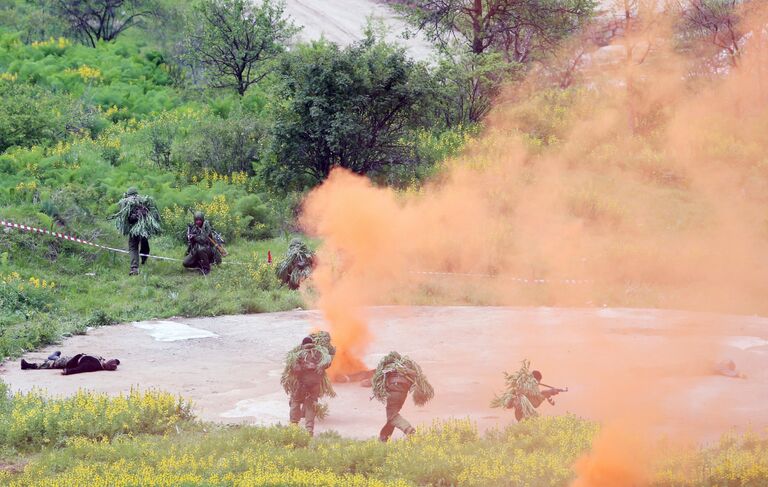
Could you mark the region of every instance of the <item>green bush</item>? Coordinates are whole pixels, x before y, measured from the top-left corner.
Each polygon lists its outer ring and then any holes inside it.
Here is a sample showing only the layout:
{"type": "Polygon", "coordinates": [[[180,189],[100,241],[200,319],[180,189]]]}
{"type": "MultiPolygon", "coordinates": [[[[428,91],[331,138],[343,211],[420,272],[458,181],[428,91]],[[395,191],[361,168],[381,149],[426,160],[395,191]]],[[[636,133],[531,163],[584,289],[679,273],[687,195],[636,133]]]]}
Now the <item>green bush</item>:
{"type": "Polygon", "coordinates": [[[39,87],[18,82],[0,79],[0,147],[0,153],[13,146],[29,147],[38,144],[49,145],[66,137],[67,117],[72,112],[73,104],[68,97],[49,92],[39,87]]]}
{"type": "Polygon", "coordinates": [[[0,445],[13,447],[20,450],[28,450],[47,445],[63,445],[68,438],[81,437],[96,439],[112,438],[119,434],[134,434],[145,433],[160,434],[167,433],[178,424],[191,419],[191,407],[188,402],[164,392],[131,390],[128,395],[115,397],[82,391],[71,397],[58,399],[50,398],[37,391],[14,394],[0,412],[0,445]]]}
{"type": "Polygon", "coordinates": [[[226,118],[211,116],[199,121],[190,128],[188,134],[177,141],[175,145],[174,158],[178,164],[188,165],[190,172],[201,172],[205,169],[228,175],[234,172],[245,172],[251,175],[254,170],[253,165],[258,157],[265,134],[265,130],[258,119],[238,108],[226,118]]]}

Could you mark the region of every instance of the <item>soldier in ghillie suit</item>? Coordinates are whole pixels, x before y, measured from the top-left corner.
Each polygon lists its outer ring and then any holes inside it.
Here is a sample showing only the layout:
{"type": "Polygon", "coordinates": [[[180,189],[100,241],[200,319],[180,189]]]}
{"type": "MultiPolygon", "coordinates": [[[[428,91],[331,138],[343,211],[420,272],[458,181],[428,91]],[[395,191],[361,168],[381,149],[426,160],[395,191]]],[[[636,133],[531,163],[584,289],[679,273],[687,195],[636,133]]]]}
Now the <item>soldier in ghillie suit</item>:
{"type": "Polygon", "coordinates": [[[212,262],[218,264],[221,262],[221,256],[216,250],[214,243],[214,231],[202,212],[196,212],[194,215],[194,223],[188,226],[187,236],[188,246],[185,258],[182,265],[187,268],[199,269],[203,275],[207,275],[210,271],[212,262]]]}
{"type": "Polygon", "coordinates": [[[281,380],[284,389],[289,396],[290,416],[291,423],[298,424],[303,416],[305,420],[305,427],[309,433],[313,435],[318,398],[326,395],[332,397],[336,396],[325,371],[331,365],[332,357],[324,346],[316,344],[311,336],[303,338],[301,346],[293,349],[286,355],[285,368],[281,380]]]}
{"type": "Polygon", "coordinates": [[[51,369],[62,369],[62,375],[71,375],[80,373],[100,371],[105,370],[114,371],[120,363],[119,359],[113,359],[107,360],[99,356],[84,354],[78,354],[73,357],[61,356],[61,352],[57,351],[50,355],[46,360],[41,363],[30,363],[23,359],[21,361],[21,370],[28,370],[51,369]]]}
{"type": "Polygon", "coordinates": [[[141,196],[136,188],[132,187],[126,191],[123,197],[118,203],[118,212],[110,218],[115,221],[116,228],[124,235],[128,237],[128,245],[130,257],[130,270],[129,275],[138,275],[139,271],[140,253],[141,255],[141,264],[145,263],[150,251],[149,242],[150,237],[161,232],[159,211],[153,199],[148,196],[141,196]]]}
{"type": "Polygon", "coordinates": [[[309,337],[311,338],[316,345],[324,347],[327,350],[333,360],[336,353],[336,348],[332,345],[331,340],[330,334],[326,331],[318,331],[316,332],[310,333],[309,337]]]}
{"type": "Polygon", "coordinates": [[[299,288],[302,282],[307,279],[311,275],[315,262],[315,255],[304,242],[295,237],[290,243],[285,258],[276,266],[276,273],[281,282],[288,285],[289,289],[295,290],[299,288]]]}
{"type": "Polygon", "coordinates": [[[554,406],[552,397],[562,392],[567,392],[567,389],[560,389],[547,386],[545,391],[540,390],[542,375],[538,370],[530,371],[530,361],[524,360],[520,369],[514,374],[505,373],[505,380],[507,388],[503,394],[494,398],[491,403],[491,407],[502,407],[514,410],[515,417],[519,422],[539,415],[536,410],[545,400],[554,406]]]}
{"type": "Polygon", "coordinates": [[[387,422],[380,431],[379,440],[383,442],[388,441],[396,427],[408,436],[416,432],[412,425],[399,414],[411,389],[412,390],[414,403],[418,406],[422,406],[434,397],[434,391],[419,365],[408,357],[393,351],[383,358],[378,365],[372,379],[373,394],[375,398],[386,404],[386,410],[387,422]]]}

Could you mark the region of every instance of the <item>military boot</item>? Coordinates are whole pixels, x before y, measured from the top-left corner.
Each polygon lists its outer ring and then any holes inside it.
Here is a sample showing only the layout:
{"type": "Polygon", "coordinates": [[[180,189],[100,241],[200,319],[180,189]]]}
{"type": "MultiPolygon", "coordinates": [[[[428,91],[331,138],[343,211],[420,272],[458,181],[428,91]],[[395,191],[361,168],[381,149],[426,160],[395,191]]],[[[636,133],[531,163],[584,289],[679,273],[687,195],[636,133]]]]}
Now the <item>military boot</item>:
{"type": "Polygon", "coordinates": [[[37,369],[39,365],[32,363],[30,363],[23,359],[21,359],[21,369],[24,370],[37,369]]]}

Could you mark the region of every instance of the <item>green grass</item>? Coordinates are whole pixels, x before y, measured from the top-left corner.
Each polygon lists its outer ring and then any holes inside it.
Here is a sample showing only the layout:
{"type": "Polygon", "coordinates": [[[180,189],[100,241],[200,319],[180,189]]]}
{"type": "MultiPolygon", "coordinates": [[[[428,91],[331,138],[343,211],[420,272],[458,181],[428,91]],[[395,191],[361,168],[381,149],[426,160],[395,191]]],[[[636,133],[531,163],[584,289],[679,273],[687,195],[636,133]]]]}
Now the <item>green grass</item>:
{"type": "MultiPolygon", "coordinates": [[[[118,322],[177,316],[208,316],[290,310],[304,305],[301,294],[279,285],[273,267],[266,264],[268,250],[277,261],[287,247],[288,241],[282,238],[259,241],[239,241],[228,248],[230,255],[207,276],[183,269],[180,263],[149,259],[138,276],[128,277],[128,255],[114,254],[68,243],[60,248],[56,260],[46,258],[47,249],[53,242],[52,238],[29,235],[16,235],[24,241],[38,238],[40,245],[20,250],[11,243],[11,255],[0,261],[0,275],[5,276],[9,283],[0,283],[0,292],[16,293],[22,285],[24,298],[20,302],[0,299],[0,356],[15,356],[70,334],[83,333],[88,326],[98,326],[118,322]],[[19,279],[7,279],[17,272],[19,279]],[[46,289],[42,288],[42,280],[46,280],[46,289]],[[38,288],[30,279],[39,281],[38,288]]],[[[167,238],[152,240],[152,254],[183,259],[184,247],[167,238]]]]}

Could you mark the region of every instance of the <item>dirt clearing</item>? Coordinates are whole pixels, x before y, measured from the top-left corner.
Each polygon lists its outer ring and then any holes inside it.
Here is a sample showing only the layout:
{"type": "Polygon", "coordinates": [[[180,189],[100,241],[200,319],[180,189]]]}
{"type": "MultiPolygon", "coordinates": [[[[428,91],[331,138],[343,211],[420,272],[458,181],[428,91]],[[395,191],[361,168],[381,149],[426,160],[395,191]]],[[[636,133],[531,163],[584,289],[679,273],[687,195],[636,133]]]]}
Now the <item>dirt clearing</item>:
{"type": "MultiPolygon", "coordinates": [[[[669,370],[665,389],[674,391],[654,399],[663,404],[662,433],[695,432],[696,439],[709,440],[730,429],[760,429],[768,423],[768,318],[656,310],[458,307],[380,307],[369,310],[373,340],[364,361],[371,367],[391,349],[407,354],[420,363],[436,389],[436,399],[422,409],[407,401],[403,415],[416,424],[427,424],[438,418],[472,418],[483,429],[503,426],[514,421],[511,412],[488,408],[491,397],[503,387],[502,370],[514,371],[525,357],[544,373],[543,382],[570,390],[556,397],[557,406],[542,405],[542,414],[573,413],[598,420],[609,413],[594,401],[596,391],[605,396],[599,371],[620,368],[615,352],[625,347],[648,354],[645,367],[669,370]],[[653,353],[660,347],[675,347],[681,336],[689,337],[691,326],[702,329],[699,340],[718,342],[718,352],[698,363],[674,363],[653,353]],[[732,359],[745,378],[732,378],[713,373],[717,362],[732,359]],[[706,330],[721,329],[725,319],[729,336],[708,336],[706,330]],[[600,344],[584,337],[601,335],[600,344]]],[[[40,360],[56,349],[68,354],[87,352],[121,359],[119,371],[63,376],[56,371],[20,371],[18,361],[6,362],[0,370],[1,377],[15,391],[40,387],[55,395],[69,395],[82,388],[114,394],[125,392],[134,387],[162,389],[194,400],[196,413],[204,420],[232,423],[262,424],[287,423],[288,402],[279,382],[284,354],[313,328],[322,324],[316,311],[296,311],[281,313],[143,322],[96,329],[24,357],[40,360]]],[[[384,422],[383,405],[369,399],[372,391],[355,384],[335,384],[338,397],[329,401],[330,415],[315,431],[335,430],[348,437],[374,437],[384,422]]],[[[635,390],[639,396],[653,395],[655,390],[635,390]]],[[[679,346],[696,346],[688,339],[679,346]]]]}

